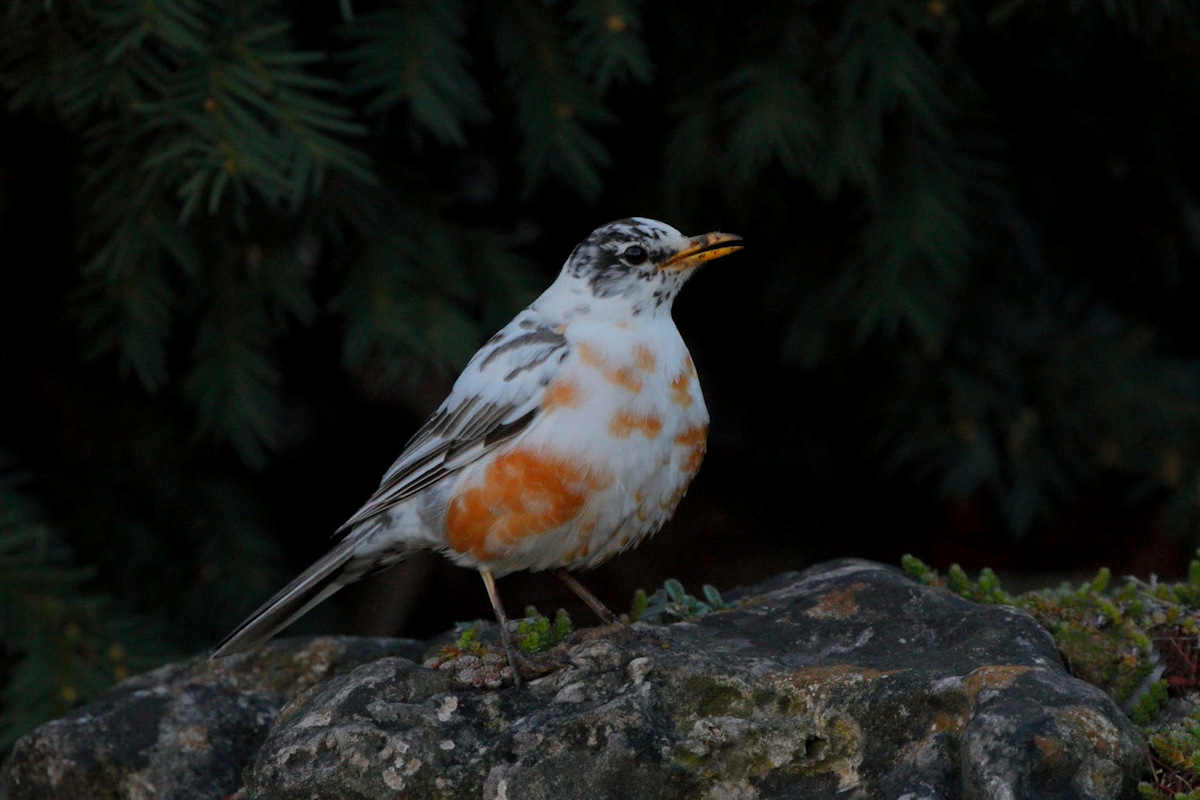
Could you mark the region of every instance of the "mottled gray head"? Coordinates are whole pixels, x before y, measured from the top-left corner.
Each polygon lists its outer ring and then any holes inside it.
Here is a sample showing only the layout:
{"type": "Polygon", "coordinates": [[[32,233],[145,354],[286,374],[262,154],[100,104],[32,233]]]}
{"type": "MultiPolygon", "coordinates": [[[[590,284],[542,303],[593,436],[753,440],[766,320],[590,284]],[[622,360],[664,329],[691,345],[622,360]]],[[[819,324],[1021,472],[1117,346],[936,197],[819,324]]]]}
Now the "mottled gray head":
{"type": "Polygon", "coordinates": [[[715,232],[689,238],[663,222],[637,216],[611,222],[598,228],[576,247],[564,266],[563,272],[584,281],[596,298],[626,297],[637,303],[648,301],[657,307],[670,304],[682,285],[702,263],[741,250],[739,236],[715,232]]]}

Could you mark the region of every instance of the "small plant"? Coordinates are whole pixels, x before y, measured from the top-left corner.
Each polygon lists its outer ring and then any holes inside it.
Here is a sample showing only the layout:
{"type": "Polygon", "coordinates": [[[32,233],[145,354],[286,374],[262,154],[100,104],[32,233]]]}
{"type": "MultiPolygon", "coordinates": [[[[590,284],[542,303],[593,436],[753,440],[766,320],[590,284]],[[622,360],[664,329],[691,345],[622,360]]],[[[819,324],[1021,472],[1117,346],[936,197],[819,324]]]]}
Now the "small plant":
{"type": "Polygon", "coordinates": [[[911,554],[902,558],[902,567],[915,580],[925,585],[940,586],[979,603],[1010,605],[1027,611],[1051,632],[1065,664],[1074,675],[1100,687],[1117,701],[1140,729],[1147,741],[1149,762],[1146,779],[1139,784],[1139,797],[1149,799],[1200,800],[1200,709],[1182,717],[1170,697],[1182,697],[1188,701],[1177,708],[1193,708],[1200,697],[1200,551],[1190,564],[1187,581],[1172,584],[1128,578],[1114,588],[1110,570],[1101,568],[1091,581],[1011,595],[1003,590],[995,573],[985,568],[974,582],[959,565],[952,565],[943,576],[911,554]]]}
{"type": "Polygon", "coordinates": [[[698,618],[713,612],[734,608],[736,604],[725,601],[718,590],[710,584],[701,585],[703,600],[686,593],[682,583],[675,579],[667,579],[661,589],[648,596],[641,588],[635,592],[629,617],[633,621],[642,621],[653,624],[661,624],[698,618]]]}
{"type": "MultiPolygon", "coordinates": [[[[515,679],[503,648],[492,637],[487,644],[481,637],[479,628],[470,626],[461,630],[456,640],[440,648],[436,655],[425,660],[424,665],[430,669],[449,671],[459,684],[480,688],[497,688],[515,679]]],[[[559,609],[552,620],[538,612],[534,606],[525,609],[525,617],[517,621],[516,646],[525,654],[535,654],[550,650],[562,642],[573,630],[572,621],[565,610],[559,609]]]]}
{"type": "Polygon", "coordinates": [[[1151,780],[1139,783],[1139,791],[1142,798],[1171,798],[1175,800],[1200,800],[1200,712],[1194,712],[1188,717],[1151,731],[1148,736],[1151,780]]]}
{"type": "Polygon", "coordinates": [[[516,635],[517,645],[522,652],[530,654],[548,651],[559,644],[574,630],[572,621],[568,613],[563,609],[558,609],[553,620],[539,613],[535,606],[530,605],[525,610],[525,618],[519,621],[516,635]]]}
{"type": "MultiPolygon", "coordinates": [[[[523,653],[532,654],[548,651],[562,642],[574,629],[572,620],[564,609],[558,609],[552,619],[541,614],[535,606],[526,606],[523,619],[517,620],[515,639],[518,647],[523,653]]],[[[455,642],[442,646],[438,656],[440,663],[466,656],[484,657],[494,649],[480,638],[480,630],[474,626],[463,628],[455,642]]]]}

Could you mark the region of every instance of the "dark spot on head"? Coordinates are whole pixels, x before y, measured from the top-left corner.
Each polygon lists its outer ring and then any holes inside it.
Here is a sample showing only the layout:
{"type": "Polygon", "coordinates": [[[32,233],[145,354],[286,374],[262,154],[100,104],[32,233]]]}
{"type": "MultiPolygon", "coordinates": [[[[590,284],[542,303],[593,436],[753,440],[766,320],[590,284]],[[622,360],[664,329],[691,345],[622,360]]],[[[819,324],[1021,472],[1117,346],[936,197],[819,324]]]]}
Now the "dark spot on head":
{"type": "Polygon", "coordinates": [[[656,268],[669,254],[669,249],[663,241],[673,235],[668,227],[635,217],[616,221],[600,227],[575,248],[568,262],[568,269],[576,276],[586,279],[591,290],[597,297],[608,297],[630,291],[632,278],[648,281],[664,280],[656,268]]]}

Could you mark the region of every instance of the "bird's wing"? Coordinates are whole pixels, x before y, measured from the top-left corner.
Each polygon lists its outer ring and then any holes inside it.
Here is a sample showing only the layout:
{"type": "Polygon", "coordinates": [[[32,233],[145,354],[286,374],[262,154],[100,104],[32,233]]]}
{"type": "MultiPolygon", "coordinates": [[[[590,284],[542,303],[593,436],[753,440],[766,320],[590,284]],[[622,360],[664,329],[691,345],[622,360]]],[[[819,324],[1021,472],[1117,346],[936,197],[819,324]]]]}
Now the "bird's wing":
{"type": "Polygon", "coordinates": [[[552,325],[526,310],[497,334],[472,358],[442,405],[416,433],[382,479],[380,487],[360,510],[338,530],[347,530],[453,474],[527,428],[539,414],[543,392],[571,351],[567,338],[552,325]]]}

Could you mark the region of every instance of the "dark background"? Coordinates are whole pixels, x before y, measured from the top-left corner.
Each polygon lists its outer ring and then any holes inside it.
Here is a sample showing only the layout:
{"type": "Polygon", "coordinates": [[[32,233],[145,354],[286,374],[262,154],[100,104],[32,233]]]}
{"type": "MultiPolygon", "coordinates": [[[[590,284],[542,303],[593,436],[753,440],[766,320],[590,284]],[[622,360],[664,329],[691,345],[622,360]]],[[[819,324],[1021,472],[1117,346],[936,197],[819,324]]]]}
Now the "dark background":
{"type": "MultiPolygon", "coordinates": [[[[678,514],[656,538],[582,578],[616,610],[670,578],[727,589],[837,556],[896,561],[909,552],[935,566],[994,567],[1016,589],[1108,566],[1118,573],[1177,577],[1196,545],[1200,403],[1196,268],[1200,261],[1200,36],[1194,3],[948,2],[648,3],[581,1],[553,3],[186,3],[10,4],[0,36],[0,397],[0,614],[3,723],[13,732],[66,709],[128,672],[205,648],[328,546],[330,533],[362,503],[478,344],[550,282],[572,247],[600,223],[634,214],[662,219],[690,234],[719,229],[742,234],[746,250],[701,272],[676,303],[676,319],[697,363],[713,420],[708,457],[678,514]]],[[[431,637],[456,620],[491,616],[478,577],[431,555],[347,591],[293,629],[431,637]]],[[[509,608],[566,606],[582,625],[591,617],[550,575],[515,575],[500,582],[509,608]]]]}

